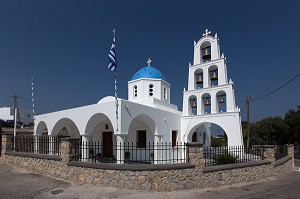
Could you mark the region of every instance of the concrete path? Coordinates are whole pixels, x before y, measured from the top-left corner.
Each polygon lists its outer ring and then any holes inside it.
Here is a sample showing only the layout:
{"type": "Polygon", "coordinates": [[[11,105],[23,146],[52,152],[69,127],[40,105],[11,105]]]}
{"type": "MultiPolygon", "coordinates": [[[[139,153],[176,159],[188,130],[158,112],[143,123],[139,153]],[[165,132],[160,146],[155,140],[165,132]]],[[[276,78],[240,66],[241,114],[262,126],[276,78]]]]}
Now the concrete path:
{"type": "MultiPolygon", "coordinates": [[[[281,199],[288,198],[293,199],[300,198],[300,172],[295,172],[292,174],[284,177],[276,178],[270,178],[266,179],[262,182],[253,184],[242,184],[235,186],[211,189],[177,191],[164,193],[158,192],[150,192],[130,190],[107,187],[102,187],[83,184],[77,184],[63,181],[31,173],[26,170],[0,163],[0,199],[21,199],[25,198],[56,199],[60,198],[67,199],[97,199],[115,198],[134,199],[152,199],[165,199],[169,198],[176,199],[199,199],[204,198],[209,199],[224,198],[233,199],[237,198],[250,199],[276,198],[281,199]]],[[[300,163],[295,161],[296,164],[300,163]]]]}

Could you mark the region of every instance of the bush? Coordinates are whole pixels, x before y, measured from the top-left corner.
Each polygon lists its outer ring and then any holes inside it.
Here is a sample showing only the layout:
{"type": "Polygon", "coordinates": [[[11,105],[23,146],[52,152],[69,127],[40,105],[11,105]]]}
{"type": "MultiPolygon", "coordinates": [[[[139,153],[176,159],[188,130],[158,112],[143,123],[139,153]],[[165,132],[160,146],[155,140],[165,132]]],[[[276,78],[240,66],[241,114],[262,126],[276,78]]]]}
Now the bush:
{"type": "Polygon", "coordinates": [[[227,140],[224,136],[224,138],[221,138],[211,137],[211,147],[216,147],[227,146],[227,140]]]}
{"type": "Polygon", "coordinates": [[[225,153],[218,154],[214,157],[213,158],[214,165],[218,165],[229,164],[236,163],[237,159],[236,157],[231,154],[227,152],[223,152],[225,153]]]}
{"type": "Polygon", "coordinates": [[[130,153],[131,152],[127,151],[125,153],[125,159],[129,159],[130,157],[130,153]]]}

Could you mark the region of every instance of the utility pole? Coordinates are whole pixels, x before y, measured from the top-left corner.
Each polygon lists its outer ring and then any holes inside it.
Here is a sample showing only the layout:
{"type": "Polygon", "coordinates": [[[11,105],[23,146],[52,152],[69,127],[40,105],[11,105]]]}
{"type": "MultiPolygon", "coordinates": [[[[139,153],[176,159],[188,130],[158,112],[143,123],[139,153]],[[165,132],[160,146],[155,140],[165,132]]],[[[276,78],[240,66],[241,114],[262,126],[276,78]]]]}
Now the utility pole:
{"type": "Polygon", "coordinates": [[[250,144],[250,107],[251,97],[249,96],[248,95],[246,99],[247,109],[247,148],[249,148],[250,144]]]}
{"type": "Polygon", "coordinates": [[[0,140],[1,141],[0,146],[2,146],[1,143],[2,145],[2,140],[1,142],[2,136],[2,118],[0,118],[0,137],[1,135],[0,140]]]}
{"type": "Polygon", "coordinates": [[[14,152],[16,148],[16,133],[17,119],[17,114],[18,110],[17,105],[17,97],[18,96],[14,95],[14,152]]]}

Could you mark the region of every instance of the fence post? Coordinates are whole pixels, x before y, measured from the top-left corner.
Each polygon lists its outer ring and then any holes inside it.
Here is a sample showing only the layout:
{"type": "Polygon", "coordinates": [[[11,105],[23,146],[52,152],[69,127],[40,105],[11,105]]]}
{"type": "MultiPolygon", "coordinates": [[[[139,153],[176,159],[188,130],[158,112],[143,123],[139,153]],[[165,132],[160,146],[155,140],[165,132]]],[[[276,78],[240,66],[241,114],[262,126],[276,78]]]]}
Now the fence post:
{"type": "Polygon", "coordinates": [[[294,159],[294,145],[290,144],[286,144],[285,147],[287,147],[287,155],[293,157],[294,159]]]}
{"type": "Polygon", "coordinates": [[[272,165],[276,164],[275,163],[275,145],[264,145],[262,146],[263,150],[263,160],[270,160],[272,165]]]}
{"type": "Polygon", "coordinates": [[[39,153],[40,151],[40,144],[41,136],[39,135],[34,135],[34,153],[39,153]]]}
{"type": "Polygon", "coordinates": [[[82,145],[81,152],[82,156],[81,157],[83,161],[89,161],[90,155],[90,149],[91,145],[93,142],[91,140],[91,136],[89,135],[81,135],[82,140],[81,145],[82,145]]]}
{"type": "Polygon", "coordinates": [[[187,162],[191,163],[191,164],[195,165],[195,171],[202,172],[204,167],[203,150],[203,144],[197,143],[188,143],[186,144],[187,148],[187,162]]]}
{"type": "Polygon", "coordinates": [[[116,142],[117,158],[117,164],[124,164],[125,157],[124,155],[125,153],[124,148],[125,142],[124,135],[118,134],[116,136],[116,142]]]}
{"type": "Polygon", "coordinates": [[[49,140],[48,138],[48,154],[53,155],[55,155],[54,150],[55,152],[54,148],[55,150],[55,136],[50,135],[49,137],[48,135],[49,140]]]}
{"type": "Polygon", "coordinates": [[[80,138],[74,138],[66,137],[61,139],[60,147],[60,151],[63,164],[64,163],[69,163],[75,155],[75,148],[76,142],[80,141],[80,138]]]}
{"type": "Polygon", "coordinates": [[[158,164],[161,162],[158,160],[161,160],[161,151],[159,151],[159,147],[161,147],[161,135],[154,135],[154,141],[153,146],[154,150],[153,159],[153,164],[158,164]]]}
{"type": "Polygon", "coordinates": [[[6,151],[11,151],[13,148],[13,134],[9,133],[2,133],[2,143],[1,156],[3,159],[6,151]]]}

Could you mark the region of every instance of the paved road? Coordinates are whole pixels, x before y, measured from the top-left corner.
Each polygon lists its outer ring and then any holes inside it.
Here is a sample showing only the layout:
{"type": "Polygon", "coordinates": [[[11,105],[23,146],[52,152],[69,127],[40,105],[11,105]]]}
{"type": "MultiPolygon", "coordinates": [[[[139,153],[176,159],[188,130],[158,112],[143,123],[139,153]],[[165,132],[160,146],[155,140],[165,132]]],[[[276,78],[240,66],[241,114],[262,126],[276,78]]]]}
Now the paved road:
{"type": "MultiPolygon", "coordinates": [[[[3,199],[27,199],[31,198],[56,199],[60,198],[73,199],[89,198],[94,199],[99,198],[103,199],[110,198],[141,199],[147,198],[164,199],[170,198],[175,199],[184,199],[198,199],[203,198],[208,199],[225,198],[236,199],[240,198],[245,199],[261,199],[266,198],[283,199],[287,198],[292,199],[300,198],[300,172],[294,172],[293,174],[279,178],[269,178],[262,182],[254,184],[241,184],[237,186],[226,187],[222,188],[210,189],[179,191],[165,193],[155,192],[148,192],[113,188],[107,187],[101,187],[83,184],[77,184],[63,181],[31,173],[26,170],[14,167],[0,163],[0,198],[3,199]]],[[[300,159],[294,164],[300,166],[300,159]]]]}

